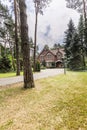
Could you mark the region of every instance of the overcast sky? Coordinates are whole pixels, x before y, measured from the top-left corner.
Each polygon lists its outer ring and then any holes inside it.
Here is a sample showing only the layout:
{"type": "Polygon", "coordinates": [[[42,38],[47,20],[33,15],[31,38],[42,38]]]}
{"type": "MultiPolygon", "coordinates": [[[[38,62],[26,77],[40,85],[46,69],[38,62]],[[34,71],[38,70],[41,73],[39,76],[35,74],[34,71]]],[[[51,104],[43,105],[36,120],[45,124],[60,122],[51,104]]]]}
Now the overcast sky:
{"type": "MultiPolygon", "coordinates": [[[[74,22],[76,26],[78,23],[79,17],[79,13],[78,13],[74,10],[66,8],[66,1],[64,0],[52,0],[52,1],[49,6],[50,7],[47,7],[44,11],[44,15],[39,15],[38,18],[38,26],[37,39],[37,43],[39,46],[40,51],[46,43],[49,47],[52,47],[54,43],[59,43],[63,44],[64,38],[64,31],[66,31],[67,27],[67,23],[68,25],[69,21],[71,17],[74,22]]],[[[33,0],[26,0],[27,4],[27,13],[28,17],[29,33],[29,37],[32,37],[34,40],[34,30],[35,20],[34,7],[33,0]]]]}
{"type": "MultiPolygon", "coordinates": [[[[51,47],[52,47],[54,43],[61,43],[62,45],[64,37],[64,32],[67,28],[67,25],[70,19],[71,18],[72,18],[76,26],[78,24],[79,14],[74,10],[66,8],[66,4],[65,0],[52,0],[52,1],[49,6],[49,7],[46,8],[44,12],[44,15],[39,15],[38,20],[38,25],[37,42],[38,44],[40,49],[42,49],[45,44],[48,44],[50,48],[51,47]]],[[[35,19],[34,10],[34,6],[32,2],[32,0],[29,0],[27,1],[31,1],[27,3],[28,7],[28,17],[29,31],[29,35],[32,37],[34,37],[34,25],[35,19]]]]}

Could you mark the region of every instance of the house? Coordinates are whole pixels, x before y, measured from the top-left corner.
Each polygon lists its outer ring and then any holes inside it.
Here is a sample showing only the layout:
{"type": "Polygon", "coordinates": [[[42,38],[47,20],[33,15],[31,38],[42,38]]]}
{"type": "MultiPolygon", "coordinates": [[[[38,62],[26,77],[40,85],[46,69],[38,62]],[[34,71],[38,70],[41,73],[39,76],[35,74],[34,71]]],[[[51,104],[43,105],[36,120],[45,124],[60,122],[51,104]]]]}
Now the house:
{"type": "Polygon", "coordinates": [[[63,60],[65,53],[63,48],[56,48],[58,49],[53,49],[51,50],[47,49],[43,49],[41,53],[39,54],[38,59],[43,66],[44,64],[45,62],[45,66],[49,68],[49,67],[53,67],[62,68],[63,66],[63,60]]]}

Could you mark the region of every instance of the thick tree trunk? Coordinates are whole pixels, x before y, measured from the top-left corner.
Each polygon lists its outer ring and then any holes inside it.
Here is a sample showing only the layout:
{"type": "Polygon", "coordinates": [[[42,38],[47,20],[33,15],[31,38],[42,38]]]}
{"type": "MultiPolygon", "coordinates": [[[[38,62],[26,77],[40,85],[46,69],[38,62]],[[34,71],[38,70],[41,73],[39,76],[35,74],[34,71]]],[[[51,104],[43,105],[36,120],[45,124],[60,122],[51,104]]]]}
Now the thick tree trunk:
{"type": "Polygon", "coordinates": [[[38,12],[36,10],[35,21],[35,29],[34,42],[34,71],[36,71],[36,50],[37,38],[37,22],[38,16],[38,12]]]}
{"type": "Polygon", "coordinates": [[[25,0],[19,0],[20,15],[21,29],[21,37],[22,45],[23,59],[24,74],[24,88],[30,88],[34,87],[34,83],[32,71],[30,61],[30,49],[29,44],[28,31],[27,18],[26,11],[26,7],[25,0]]]}
{"type": "Polygon", "coordinates": [[[14,0],[14,7],[15,21],[15,38],[16,52],[16,62],[17,70],[16,75],[20,75],[20,64],[19,51],[19,45],[18,41],[19,43],[18,39],[18,35],[17,22],[17,3],[16,2],[18,1],[14,0]]]}

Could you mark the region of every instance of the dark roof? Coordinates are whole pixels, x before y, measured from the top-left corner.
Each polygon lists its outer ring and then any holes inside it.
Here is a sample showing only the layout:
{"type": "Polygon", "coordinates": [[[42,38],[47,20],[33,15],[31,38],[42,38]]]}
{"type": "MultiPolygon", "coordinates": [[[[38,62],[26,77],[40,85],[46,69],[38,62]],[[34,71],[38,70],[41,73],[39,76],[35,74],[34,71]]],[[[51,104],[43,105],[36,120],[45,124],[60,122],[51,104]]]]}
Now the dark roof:
{"type": "Polygon", "coordinates": [[[63,56],[65,53],[63,48],[59,48],[57,49],[50,50],[54,55],[58,55],[57,54],[59,51],[63,56]]]}
{"type": "Polygon", "coordinates": [[[55,55],[56,55],[58,51],[58,49],[54,49],[56,50],[49,50],[55,55]]]}
{"type": "Polygon", "coordinates": [[[59,51],[63,56],[64,58],[65,52],[63,48],[56,48],[58,49],[46,50],[43,49],[39,56],[41,55],[45,56],[46,54],[50,52],[51,53],[56,56],[59,51]]]}

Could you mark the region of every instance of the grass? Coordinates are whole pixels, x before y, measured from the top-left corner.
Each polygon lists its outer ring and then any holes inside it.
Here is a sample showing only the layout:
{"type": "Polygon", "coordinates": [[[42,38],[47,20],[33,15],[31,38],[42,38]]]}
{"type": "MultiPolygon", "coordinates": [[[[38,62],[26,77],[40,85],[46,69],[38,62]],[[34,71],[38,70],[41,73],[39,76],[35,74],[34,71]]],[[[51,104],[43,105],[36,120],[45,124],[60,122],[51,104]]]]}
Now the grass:
{"type": "Polygon", "coordinates": [[[24,90],[22,87],[6,88],[0,90],[0,130],[87,130],[87,73],[85,72],[70,72],[66,74],[68,75],[62,75],[62,74],[57,76],[45,79],[43,79],[35,81],[35,83],[36,87],[34,89],[24,90]]]}
{"type": "MultiPolygon", "coordinates": [[[[3,78],[12,77],[16,76],[16,72],[9,72],[7,73],[0,73],[0,78],[3,78]]],[[[22,72],[19,74],[23,75],[23,72],[22,72]]]]}

